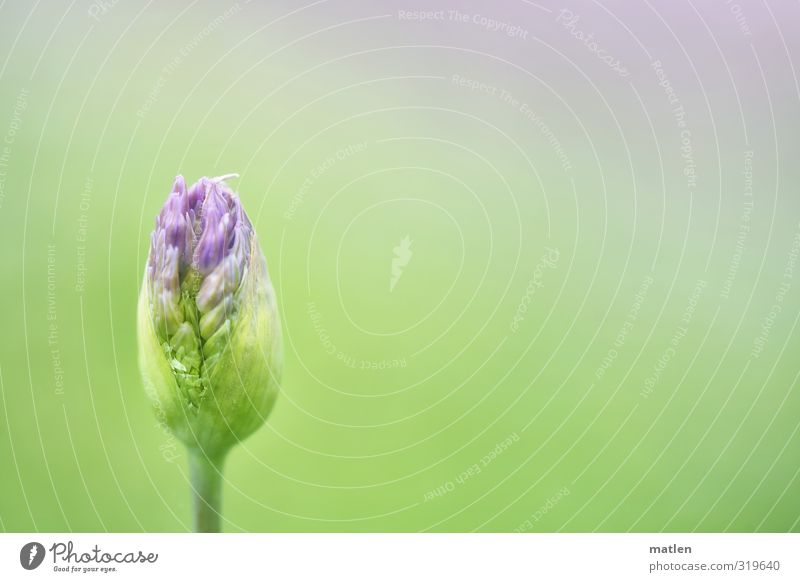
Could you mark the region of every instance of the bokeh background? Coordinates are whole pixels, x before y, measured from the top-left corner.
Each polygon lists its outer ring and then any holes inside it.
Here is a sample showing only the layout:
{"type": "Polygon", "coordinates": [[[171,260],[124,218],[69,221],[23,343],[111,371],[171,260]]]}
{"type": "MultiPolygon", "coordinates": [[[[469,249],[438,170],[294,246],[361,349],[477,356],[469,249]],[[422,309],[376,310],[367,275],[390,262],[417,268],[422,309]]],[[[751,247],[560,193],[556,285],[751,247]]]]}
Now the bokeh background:
{"type": "Polygon", "coordinates": [[[7,531],[185,531],[191,526],[185,450],[157,424],[140,385],[136,363],[135,304],[155,216],[179,172],[188,180],[230,173],[260,237],[279,298],[287,350],[282,395],[266,426],[230,454],[224,488],[225,531],[800,531],[800,332],[800,128],[798,71],[800,4],[774,1],[512,2],[382,1],[248,2],[4,1],[0,5],[0,241],[2,248],[3,338],[0,350],[0,529],[7,531]]]}

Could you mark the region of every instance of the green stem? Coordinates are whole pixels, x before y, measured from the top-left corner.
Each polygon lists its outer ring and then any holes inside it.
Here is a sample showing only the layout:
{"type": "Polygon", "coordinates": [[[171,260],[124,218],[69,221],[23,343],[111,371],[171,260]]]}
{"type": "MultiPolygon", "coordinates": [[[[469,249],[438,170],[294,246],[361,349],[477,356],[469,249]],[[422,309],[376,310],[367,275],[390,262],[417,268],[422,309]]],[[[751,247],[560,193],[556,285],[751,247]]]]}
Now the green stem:
{"type": "Polygon", "coordinates": [[[193,493],[193,519],[195,532],[213,533],[220,532],[222,473],[222,469],[225,454],[217,457],[211,457],[201,450],[192,448],[189,452],[189,462],[190,480],[193,493]]]}

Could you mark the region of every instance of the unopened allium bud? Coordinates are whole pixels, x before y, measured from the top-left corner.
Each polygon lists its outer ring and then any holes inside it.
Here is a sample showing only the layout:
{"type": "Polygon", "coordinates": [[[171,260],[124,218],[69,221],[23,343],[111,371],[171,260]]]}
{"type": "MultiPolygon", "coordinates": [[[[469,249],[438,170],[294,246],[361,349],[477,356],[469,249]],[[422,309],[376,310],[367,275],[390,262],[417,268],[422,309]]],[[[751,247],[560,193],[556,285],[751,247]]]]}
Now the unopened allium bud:
{"type": "Polygon", "coordinates": [[[275,296],[253,227],[236,195],[225,185],[224,178],[203,178],[187,190],[183,177],[177,176],[172,191],[157,218],[139,300],[138,325],[140,366],[146,389],[169,428],[195,453],[218,464],[232,445],[253,432],[264,422],[276,399],[282,360],[281,336],[275,296]]]}

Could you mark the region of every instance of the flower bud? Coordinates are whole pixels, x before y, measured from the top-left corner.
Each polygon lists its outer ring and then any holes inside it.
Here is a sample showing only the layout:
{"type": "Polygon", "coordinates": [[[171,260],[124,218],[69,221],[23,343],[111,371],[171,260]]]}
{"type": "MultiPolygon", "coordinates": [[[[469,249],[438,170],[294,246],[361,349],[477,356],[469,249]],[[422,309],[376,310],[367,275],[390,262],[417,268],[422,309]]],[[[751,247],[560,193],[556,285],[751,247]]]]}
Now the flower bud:
{"type": "Polygon", "coordinates": [[[238,198],[227,186],[223,178],[203,178],[187,190],[183,177],[177,176],[173,189],[156,220],[138,306],[139,363],[146,390],[166,425],[190,448],[215,458],[223,457],[230,447],[253,432],[263,423],[273,406],[277,395],[282,363],[282,342],[275,295],[254,230],[238,198]]]}

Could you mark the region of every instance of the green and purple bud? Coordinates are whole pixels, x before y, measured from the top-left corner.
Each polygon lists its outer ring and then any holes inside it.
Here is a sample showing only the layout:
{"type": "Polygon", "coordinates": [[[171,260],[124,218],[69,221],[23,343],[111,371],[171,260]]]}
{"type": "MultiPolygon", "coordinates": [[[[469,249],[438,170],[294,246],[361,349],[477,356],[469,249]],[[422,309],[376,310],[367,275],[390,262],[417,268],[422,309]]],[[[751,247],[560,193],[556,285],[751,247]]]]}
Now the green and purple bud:
{"type": "Polygon", "coordinates": [[[275,295],[253,227],[238,198],[225,183],[226,176],[212,179],[202,178],[188,190],[183,177],[179,176],[156,221],[138,307],[139,362],[146,389],[164,422],[189,448],[213,459],[222,459],[229,448],[256,430],[269,414],[277,395],[282,363],[282,342],[275,295]]]}

